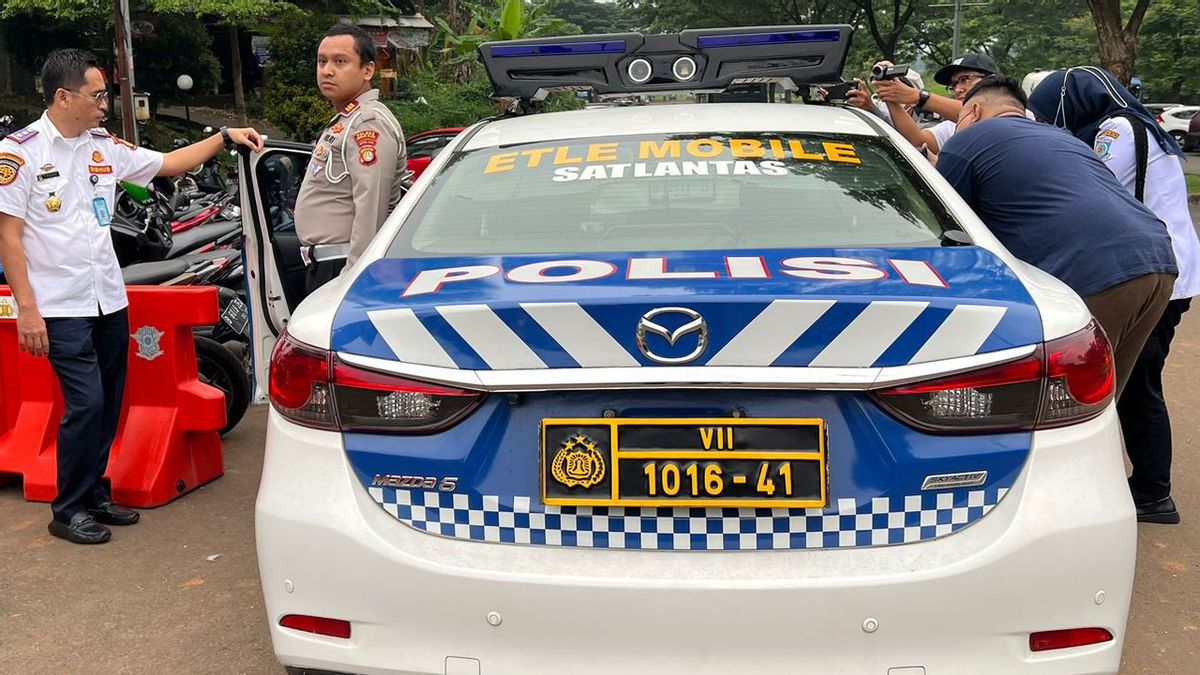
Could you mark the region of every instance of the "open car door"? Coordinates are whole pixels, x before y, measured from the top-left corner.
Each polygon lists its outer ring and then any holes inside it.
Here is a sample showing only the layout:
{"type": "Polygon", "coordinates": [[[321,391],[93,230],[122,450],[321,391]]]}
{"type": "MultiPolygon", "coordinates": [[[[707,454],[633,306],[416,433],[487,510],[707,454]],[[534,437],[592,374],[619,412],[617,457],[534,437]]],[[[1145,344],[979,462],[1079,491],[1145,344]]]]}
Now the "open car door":
{"type": "Polygon", "coordinates": [[[268,140],[262,152],[253,152],[243,149],[239,154],[239,176],[243,221],[244,249],[248,305],[251,313],[255,380],[258,384],[257,401],[265,393],[271,354],[277,338],[284,330],[294,309],[305,297],[305,269],[300,256],[300,245],[295,229],[294,210],[299,190],[311,156],[312,145],[268,140]]]}

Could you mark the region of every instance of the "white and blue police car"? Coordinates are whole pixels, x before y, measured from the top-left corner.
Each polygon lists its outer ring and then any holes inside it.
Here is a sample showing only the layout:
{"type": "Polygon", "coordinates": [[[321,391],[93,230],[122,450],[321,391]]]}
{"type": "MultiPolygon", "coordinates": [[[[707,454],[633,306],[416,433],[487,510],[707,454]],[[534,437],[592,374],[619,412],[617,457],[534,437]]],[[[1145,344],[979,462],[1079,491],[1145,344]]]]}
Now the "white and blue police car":
{"type": "MultiPolygon", "coordinates": [[[[242,161],[256,349],[271,405],[256,523],[259,566],[275,653],[292,673],[484,674],[1115,673],[1119,666],[1134,573],[1136,531],[1114,410],[1112,350],[1080,300],[1064,284],[1013,258],[918,153],[869,114],[835,106],[707,102],[506,115],[467,128],[434,160],[354,267],[307,299],[291,211],[310,148],[278,143],[242,161]]],[[[838,81],[850,38],[848,26],[794,26],[554,38],[485,44],[480,51],[497,93],[527,108],[556,88],[634,94],[687,90],[712,92],[749,82],[793,88],[838,81]]]]}

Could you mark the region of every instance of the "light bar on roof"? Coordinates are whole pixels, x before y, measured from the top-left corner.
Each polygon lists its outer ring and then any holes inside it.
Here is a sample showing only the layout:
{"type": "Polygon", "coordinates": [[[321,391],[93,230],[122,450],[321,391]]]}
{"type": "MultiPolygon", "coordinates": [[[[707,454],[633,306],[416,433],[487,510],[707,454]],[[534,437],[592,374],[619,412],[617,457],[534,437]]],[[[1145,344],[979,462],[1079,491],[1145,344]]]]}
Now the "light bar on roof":
{"type": "Polygon", "coordinates": [[[493,95],[538,102],[549,92],[569,88],[587,87],[599,95],[686,91],[723,91],[736,81],[753,78],[780,84],[792,90],[803,84],[839,82],[854,28],[850,25],[787,25],[686,30],[676,34],[644,35],[636,32],[539,38],[485,43],[478,50],[493,86],[493,95]]]}
{"type": "Polygon", "coordinates": [[[611,41],[577,42],[572,43],[526,44],[508,45],[500,44],[491,46],[491,57],[498,58],[582,54],[595,54],[614,53],[621,54],[626,51],[626,45],[624,41],[611,41]]]}
{"type": "Polygon", "coordinates": [[[818,30],[814,31],[798,31],[763,33],[749,33],[722,35],[703,35],[698,37],[697,44],[700,48],[714,48],[792,43],[823,42],[835,42],[841,39],[840,31],[834,30],[818,30]]]}

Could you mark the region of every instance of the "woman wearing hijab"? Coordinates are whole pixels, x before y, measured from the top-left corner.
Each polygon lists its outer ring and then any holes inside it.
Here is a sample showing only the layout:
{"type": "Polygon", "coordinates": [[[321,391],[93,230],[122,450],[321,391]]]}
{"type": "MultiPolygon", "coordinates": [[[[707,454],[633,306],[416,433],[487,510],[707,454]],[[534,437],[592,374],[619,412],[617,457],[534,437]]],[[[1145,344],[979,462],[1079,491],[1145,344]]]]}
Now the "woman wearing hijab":
{"type": "Polygon", "coordinates": [[[1181,520],[1170,493],[1170,472],[1172,453],[1170,422],[1162,390],[1162,371],[1174,333],[1193,296],[1200,295],[1200,244],[1188,208],[1181,148],[1157,123],[1141,103],[1106,70],[1094,67],[1081,67],[1051,72],[1029,96],[1028,107],[1039,119],[1063,128],[1089,145],[1128,190],[1143,202],[1168,228],[1179,271],[1170,302],[1143,349],[1117,405],[1125,443],[1134,470],[1129,483],[1140,521],[1173,524],[1181,520]],[[1145,129],[1146,151],[1143,195],[1138,195],[1138,156],[1135,124],[1145,129]]]}

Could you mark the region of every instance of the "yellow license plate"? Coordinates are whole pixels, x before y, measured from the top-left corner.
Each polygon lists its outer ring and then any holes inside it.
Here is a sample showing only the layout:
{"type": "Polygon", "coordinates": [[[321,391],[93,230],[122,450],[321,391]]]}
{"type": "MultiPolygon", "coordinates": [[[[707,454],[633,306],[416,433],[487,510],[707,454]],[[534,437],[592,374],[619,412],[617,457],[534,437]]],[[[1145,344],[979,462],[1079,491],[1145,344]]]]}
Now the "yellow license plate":
{"type": "Polygon", "coordinates": [[[816,508],[827,505],[826,472],[826,429],[822,419],[675,418],[631,419],[543,419],[541,427],[541,478],[543,503],[551,505],[590,506],[816,508]]]}

